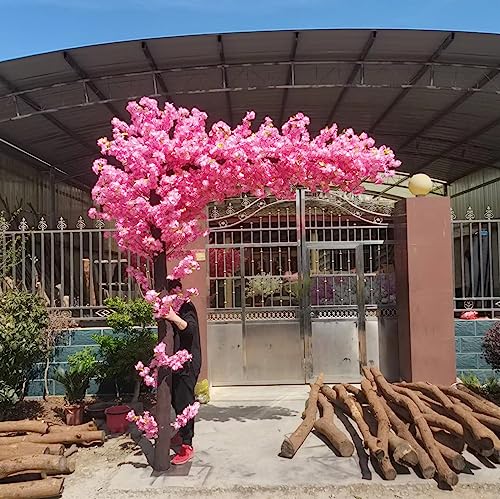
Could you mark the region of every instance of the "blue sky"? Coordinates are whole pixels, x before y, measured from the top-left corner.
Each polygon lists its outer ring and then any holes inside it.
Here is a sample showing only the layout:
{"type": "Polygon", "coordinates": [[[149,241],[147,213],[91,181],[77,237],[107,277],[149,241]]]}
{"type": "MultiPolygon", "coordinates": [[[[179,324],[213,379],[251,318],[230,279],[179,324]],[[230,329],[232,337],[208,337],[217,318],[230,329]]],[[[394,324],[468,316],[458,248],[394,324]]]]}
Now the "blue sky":
{"type": "Polygon", "coordinates": [[[0,0],[0,60],[8,59],[65,48],[115,41],[185,34],[278,29],[336,28],[393,28],[446,29],[488,32],[500,32],[500,0],[494,0],[260,0],[0,0]]]}

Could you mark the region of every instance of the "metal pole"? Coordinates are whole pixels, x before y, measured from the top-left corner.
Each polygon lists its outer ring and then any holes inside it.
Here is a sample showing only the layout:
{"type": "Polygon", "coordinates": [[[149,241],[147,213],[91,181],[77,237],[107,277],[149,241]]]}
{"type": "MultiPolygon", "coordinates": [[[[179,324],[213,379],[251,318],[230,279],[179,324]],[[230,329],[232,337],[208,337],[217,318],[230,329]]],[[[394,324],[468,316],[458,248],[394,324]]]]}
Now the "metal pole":
{"type": "Polygon", "coordinates": [[[366,329],[365,306],[365,287],[364,264],[364,245],[360,245],[356,247],[356,257],[357,288],[358,322],[358,333],[359,349],[360,363],[362,367],[367,365],[367,350],[366,329]]]}
{"type": "Polygon", "coordinates": [[[51,169],[49,175],[49,228],[55,231],[56,225],[56,196],[55,179],[55,175],[53,169],[51,169]]]}

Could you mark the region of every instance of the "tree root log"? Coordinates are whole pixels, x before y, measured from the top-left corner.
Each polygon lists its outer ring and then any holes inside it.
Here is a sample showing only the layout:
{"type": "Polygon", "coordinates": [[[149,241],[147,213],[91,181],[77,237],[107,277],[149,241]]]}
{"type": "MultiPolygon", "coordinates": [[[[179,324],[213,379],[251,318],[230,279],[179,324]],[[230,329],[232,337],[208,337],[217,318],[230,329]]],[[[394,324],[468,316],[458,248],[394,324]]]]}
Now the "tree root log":
{"type": "MultiPolygon", "coordinates": [[[[384,451],[376,437],[372,435],[368,425],[354,400],[349,395],[342,385],[335,385],[335,392],[336,390],[338,400],[344,404],[348,409],[351,417],[357,425],[363,438],[364,445],[377,460],[381,462],[385,456],[384,451]]],[[[328,390],[322,392],[327,396],[328,390]]]]}
{"type": "Polygon", "coordinates": [[[361,381],[361,388],[369,404],[371,411],[377,422],[377,440],[384,453],[381,463],[381,467],[385,480],[394,480],[397,474],[391,463],[389,456],[389,441],[390,425],[389,420],[376,392],[374,390],[371,382],[366,378],[361,381]]]}
{"type": "Polygon", "coordinates": [[[44,473],[48,475],[53,475],[68,474],[74,472],[74,466],[70,464],[64,456],[56,456],[48,454],[41,454],[37,455],[28,455],[0,461],[0,480],[16,474],[37,473],[44,473]]]}
{"type": "Polygon", "coordinates": [[[323,382],[323,374],[320,374],[315,382],[311,386],[304,419],[296,430],[289,437],[285,437],[282,444],[280,456],[288,458],[292,458],[301,446],[313,428],[317,415],[317,409],[318,395],[323,382]]]}
{"type": "Polygon", "coordinates": [[[389,406],[385,400],[381,398],[381,401],[388,416],[391,424],[398,436],[409,442],[412,447],[416,452],[418,460],[418,464],[422,472],[423,477],[427,479],[433,478],[436,472],[436,468],[434,464],[426,451],[417,441],[413,435],[412,435],[407,426],[395,413],[389,406]]]}
{"type": "Polygon", "coordinates": [[[437,447],[437,446],[431,431],[418,406],[414,401],[413,397],[407,396],[393,389],[378,369],[372,367],[371,371],[374,376],[379,389],[387,399],[392,401],[405,407],[411,415],[413,422],[419,430],[425,447],[436,467],[438,479],[450,486],[455,486],[458,482],[458,477],[454,471],[450,468],[437,447]]]}
{"type": "Polygon", "coordinates": [[[0,484],[0,497],[3,499],[45,499],[58,497],[62,494],[64,482],[64,478],[47,478],[47,479],[7,484],[0,484]]]}
{"type": "Polygon", "coordinates": [[[499,407],[477,395],[473,395],[461,389],[442,386],[438,386],[446,395],[455,397],[473,409],[474,411],[500,419],[500,407],[499,407]]]}
{"type": "Polygon", "coordinates": [[[34,433],[43,434],[47,433],[49,429],[49,425],[43,421],[29,420],[20,420],[18,421],[4,421],[0,422],[0,433],[34,433]]]}
{"type": "Polygon", "coordinates": [[[28,442],[32,443],[51,444],[63,444],[68,445],[75,444],[100,444],[104,443],[105,437],[105,433],[102,431],[75,431],[68,429],[64,431],[49,433],[42,435],[29,434],[29,435],[9,437],[0,437],[0,446],[4,445],[28,442]]]}
{"type": "Polygon", "coordinates": [[[79,425],[72,426],[62,425],[50,425],[48,431],[52,433],[59,432],[64,432],[69,430],[74,431],[97,431],[98,429],[96,423],[93,421],[79,425]]]}
{"type": "Polygon", "coordinates": [[[334,413],[333,406],[328,401],[324,395],[320,393],[318,396],[318,403],[322,412],[322,416],[314,423],[314,428],[326,438],[342,457],[349,457],[353,455],[354,451],[354,446],[350,439],[334,424],[334,413]]]}

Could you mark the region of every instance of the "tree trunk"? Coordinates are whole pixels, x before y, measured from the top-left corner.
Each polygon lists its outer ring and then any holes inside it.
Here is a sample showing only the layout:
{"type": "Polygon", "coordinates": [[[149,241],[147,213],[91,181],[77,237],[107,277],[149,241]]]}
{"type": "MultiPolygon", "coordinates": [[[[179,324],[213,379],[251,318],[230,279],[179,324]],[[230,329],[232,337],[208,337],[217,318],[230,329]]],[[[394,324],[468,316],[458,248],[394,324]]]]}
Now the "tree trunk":
{"type": "Polygon", "coordinates": [[[416,440],[409,430],[407,426],[394,412],[389,406],[385,399],[381,398],[381,402],[389,418],[391,424],[398,436],[409,442],[416,453],[418,458],[418,463],[424,477],[428,479],[433,478],[436,472],[436,468],[428,454],[425,450],[416,440]]]}
{"type": "Polygon", "coordinates": [[[0,433],[36,433],[43,434],[47,433],[49,429],[49,425],[43,421],[27,420],[20,420],[18,421],[6,421],[0,422],[0,433]]]}
{"type": "MultiPolygon", "coordinates": [[[[362,413],[354,400],[349,395],[342,385],[335,385],[335,390],[337,394],[336,399],[347,407],[352,418],[356,423],[363,437],[364,445],[380,463],[386,455],[377,438],[373,436],[366,421],[364,419],[362,413]]],[[[329,398],[327,389],[322,392],[329,398]]]]}
{"type": "Polygon", "coordinates": [[[322,411],[322,416],[314,424],[314,428],[326,438],[342,457],[349,457],[353,455],[354,451],[354,445],[346,435],[335,425],[334,418],[334,413],[333,406],[331,405],[323,394],[319,393],[318,398],[318,402],[322,411]]]}
{"type": "Polygon", "coordinates": [[[377,438],[380,446],[384,452],[384,456],[381,462],[381,466],[385,479],[390,480],[394,480],[397,474],[390,461],[389,454],[389,440],[390,424],[386,412],[381,404],[378,396],[374,390],[370,381],[366,378],[361,381],[361,387],[371,409],[372,414],[374,415],[377,422],[377,438]]]}
{"type": "Polygon", "coordinates": [[[64,452],[64,446],[59,444],[49,444],[27,443],[17,443],[19,444],[0,445],[0,460],[7,459],[14,457],[25,455],[47,454],[58,455],[62,455],[64,452]]]}
{"type": "Polygon", "coordinates": [[[74,472],[74,466],[69,464],[68,460],[63,456],[56,456],[48,454],[38,454],[40,455],[22,456],[0,461],[0,479],[4,479],[10,476],[18,474],[35,473],[45,473],[50,475],[68,474],[74,472]]]}
{"type": "Polygon", "coordinates": [[[94,421],[93,421],[79,425],[72,426],[62,425],[50,425],[49,429],[49,433],[53,433],[69,431],[75,432],[80,431],[96,431],[98,430],[97,426],[94,421]]]}
{"type": "Polygon", "coordinates": [[[31,434],[23,436],[5,437],[0,438],[0,445],[13,444],[26,442],[46,444],[66,444],[66,445],[78,443],[83,444],[99,443],[100,444],[104,443],[105,437],[105,433],[102,431],[73,431],[69,429],[68,430],[40,435],[31,434]]]}
{"type": "Polygon", "coordinates": [[[452,471],[437,448],[435,440],[429,427],[417,405],[412,399],[394,390],[378,369],[372,367],[372,372],[375,378],[378,388],[388,400],[392,400],[397,403],[404,406],[408,410],[412,417],[413,422],[419,430],[425,447],[434,463],[436,467],[438,476],[441,481],[451,486],[458,484],[458,477],[454,471],[452,471]]]}
{"type": "Polygon", "coordinates": [[[304,419],[294,433],[288,437],[285,437],[282,444],[280,456],[288,458],[292,458],[301,446],[312,429],[316,421],[317,411],[317,406],[319,391],[323,383],[323,374],[320,374],[315,382],[311,386],[304,419]]]}
{"type": "Polygon", "coordinates": [[[137,403],[139,399],[140,395],[141,387],[141,381],[140,379],[136,379],[134,383],[134,390],[132,400],[131,402],[133,403],[137,403]]]}
{"type": "Polygon", "coordinates": [[[62,494],[64,481],[64,478],[47,478],[47,479],[16,483],[6,484],[0,484],[0,497],[3,499],[46,499],[58,497],[62,494]]]}

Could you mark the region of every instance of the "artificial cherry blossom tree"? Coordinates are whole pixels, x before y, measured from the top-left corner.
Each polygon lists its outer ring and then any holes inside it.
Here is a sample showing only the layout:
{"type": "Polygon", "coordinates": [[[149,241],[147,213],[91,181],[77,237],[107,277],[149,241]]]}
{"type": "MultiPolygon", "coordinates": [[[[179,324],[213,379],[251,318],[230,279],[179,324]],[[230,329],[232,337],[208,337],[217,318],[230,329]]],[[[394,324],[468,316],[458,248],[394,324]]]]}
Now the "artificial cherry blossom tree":
{"type": "Polygon", "coordinates": [[[182,278],[200,268],[192,255],[185,248],[205,233],[204,220],[206,205],[245,193],[258,197],[273,196],[280,199],[293,198],[298,187],[324,191],[334,188],[353,193],[361,193],[363,181],[381,183],[385,178],[392,175],[399,164],[391,150],[385,146],[375,147],[375,141],[364,133],[357,135],[350,128],[339,133],[336,124],[324,129],[313,139],[308,132],[309,118],[300,113],[292,117],[279,129],[267,117],[259,127],[254,126],[255,113],[249,112],[238,126],[232,128],[224,122],[217,122],[208,130],[206,113],[195,109],[178,108],[167,102],[162,110],[156,101],[146,97],[137,102],[129,102],[130,124],[113,118],[113,137],[100,139],[99,144],[103,157],[94,162],[93,170],[99,176],[92,197],[101,210],[90,209],[89,216],[115,223],[116,230],[113,234],[121,248],[154,262],[154,283],[143,268],[130,268],[130,272],[142,287],[146,297],[153,305],[158,324],[159,340],[151,366],[138,365],[137,369],[147,385],[157,387],[157,421],[148,412],[139,417],[131,413],[130,418],[150,437],[156,438],[155,469],[162,470],[169,468],[170,427],[179,428],[196,414],[198,406],[190,406],[170,424],[170,374],[191,358],[187,352],[173,353],[173,331],[164,319],[172,307],[175,311],[195,293],[196,289],[166,291],[166,278],[182,278]],[[173,269],[171,275],[167,275],[167,260],[181,261],[173,269]]]}

